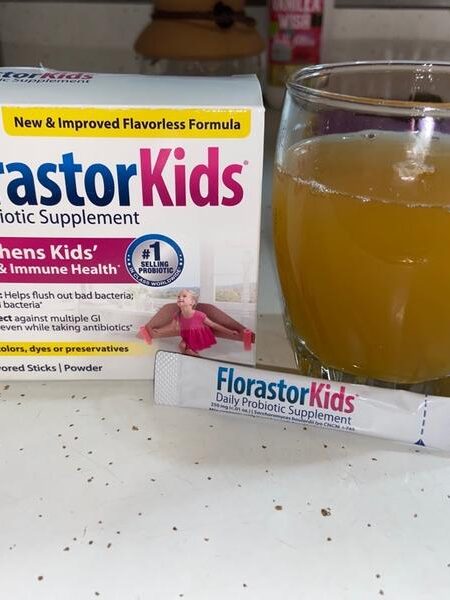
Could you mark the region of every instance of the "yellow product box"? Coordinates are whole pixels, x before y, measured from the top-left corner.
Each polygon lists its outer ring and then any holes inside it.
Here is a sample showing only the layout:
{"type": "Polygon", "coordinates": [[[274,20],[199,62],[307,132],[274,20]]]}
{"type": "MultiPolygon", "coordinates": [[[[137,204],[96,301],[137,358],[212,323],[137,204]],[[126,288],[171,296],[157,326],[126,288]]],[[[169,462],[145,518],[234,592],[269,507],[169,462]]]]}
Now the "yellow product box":
{"type": "Polygon", "coordinates": [[[0,70],[0,379],[44,378],[152,378],[154,353],[160,349],[254,365],[263,149],[264,109],[256,76],[218,78],[156,77],[65,72],[11,67],[0,70]]]}

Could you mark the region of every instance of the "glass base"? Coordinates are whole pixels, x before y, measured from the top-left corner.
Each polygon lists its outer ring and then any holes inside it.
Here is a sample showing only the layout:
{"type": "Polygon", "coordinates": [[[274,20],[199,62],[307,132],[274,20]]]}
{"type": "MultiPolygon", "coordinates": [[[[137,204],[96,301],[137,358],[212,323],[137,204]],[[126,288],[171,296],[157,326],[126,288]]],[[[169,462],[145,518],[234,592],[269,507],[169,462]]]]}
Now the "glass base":
{"type": "Polygon", "coordinates": [[[262,72],[261,61],[261,57],[257,55],[237,58],[203,60],[163,59],[155,60],[139,57],[140,73],[147,75],[195,76],[227,76],[239,74],[256,74],[260,76],[262,72]]]}
{"type": "Polygon", "coordinates": [[[284,318],[285,327],[290,342],[293,349],[296,363],[300,374],[305,376],[339,382],[345,383],[365,385],[392,389],[404,390],[421,394],[444,396],[450,397],[450,376],[445,378],[411,384],[398,384],[356,375],[325,366],[309,351],[301,339],[298,337],[286,312],[285,311],[284,318]]]}

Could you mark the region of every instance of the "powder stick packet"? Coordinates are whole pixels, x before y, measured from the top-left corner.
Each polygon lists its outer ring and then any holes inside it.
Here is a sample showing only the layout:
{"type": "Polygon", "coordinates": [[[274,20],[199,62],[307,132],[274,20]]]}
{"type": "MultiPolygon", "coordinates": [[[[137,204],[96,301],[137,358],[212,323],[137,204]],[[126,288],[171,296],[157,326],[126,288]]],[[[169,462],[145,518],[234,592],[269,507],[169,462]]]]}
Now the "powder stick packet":
{"type": "Polygon", "coordinates": [[[422,395],[400,390],[393,390],[314,379],[286,372],[276,372],[171,353],[161,351],[157,354],[155,363],[154,399],[156,404],[203,409],[237,415],[275,419],[286,422],[368,435],[448,451],[450,447],[450,404],[448,398],[422,395]]]}

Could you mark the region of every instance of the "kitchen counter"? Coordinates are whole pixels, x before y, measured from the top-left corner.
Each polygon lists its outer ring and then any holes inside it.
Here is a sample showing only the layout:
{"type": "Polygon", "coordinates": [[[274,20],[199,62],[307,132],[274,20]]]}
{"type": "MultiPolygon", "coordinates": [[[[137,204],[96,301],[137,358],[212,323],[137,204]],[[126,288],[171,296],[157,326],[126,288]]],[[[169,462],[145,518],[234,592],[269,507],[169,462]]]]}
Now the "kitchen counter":
{"type": "MultiPolygon", "coordinates": [[[[450,459],[446,455],[369,438],[277,422],[235,417],[218,413],[154,406],[151,386],[145,382],[12,382],[0,384],[0,439],[2,476],[0,502],[0,597],[9,600],[102,600],[242,599],[251,600],[364,600],[379,598],[418,600],[448,599],[450,583],[450,459]]],[[[258,361],[263,364],[293,366],[293,359],[281,325],[279,294],[274,274],[270,235],[270,167],[277,117],[269,112],[262,237],[260,322],[258,328],[258,361]]]]}
{"type": "Polygon", "coordinates": [[[359,600],[379,597],[416,599],[447,598],[450,585],[449,513],[450,509],[450,464],[448,457],[372,439],[254,419],[242,419],[221,414],[152,406],[148,387],[145,383],[56,383],[14,383],[2,387],[0,407],[0,431],[2,463],[0,563],[2,567],[0,597],[18,600],[107,598],[120,600],[193,598],[315,600],[359,600]]]}

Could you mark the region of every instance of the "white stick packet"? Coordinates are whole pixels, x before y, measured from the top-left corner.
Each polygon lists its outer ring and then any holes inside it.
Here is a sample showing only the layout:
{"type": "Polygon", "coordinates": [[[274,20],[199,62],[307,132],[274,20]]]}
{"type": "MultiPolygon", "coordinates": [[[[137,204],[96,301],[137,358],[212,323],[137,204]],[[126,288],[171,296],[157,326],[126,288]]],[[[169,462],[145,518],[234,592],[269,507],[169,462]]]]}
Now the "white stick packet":
{"type": "Polygon", "coordinates": [[[204,409],[238,415],[267,418],[378,437],[443,450],[450,450],[450,398],[422,395],[405,391],[380,388],[314,379],[286,372],[276,372],[168,352],[159,351],[155,361],[154,398],[156,404],[204,409]]]}

